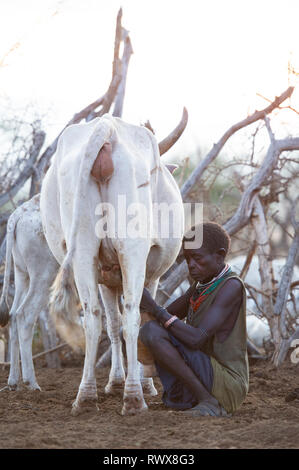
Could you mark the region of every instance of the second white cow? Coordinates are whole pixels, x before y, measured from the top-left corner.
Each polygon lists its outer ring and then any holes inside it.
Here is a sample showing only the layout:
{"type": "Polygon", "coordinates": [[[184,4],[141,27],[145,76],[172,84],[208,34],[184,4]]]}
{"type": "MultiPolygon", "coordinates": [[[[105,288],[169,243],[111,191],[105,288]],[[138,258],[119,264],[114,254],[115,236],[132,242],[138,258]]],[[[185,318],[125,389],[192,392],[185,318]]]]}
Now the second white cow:
{"type": "Polygon", "coordinates": [[[41,312],[47,310],[50,287],[58,271],[58,264],[49,249],[43,234],[39,206],[39,194],[29,201],[23,204],[14,211],[8,219],[7,230],[6,261],[3,289],[0,304],[0,323],[3,327],[10,320],[10,371],[8,381],[8,389],[15,389],[19,387],[21,380],[21,372],[19,359],[21,354],[22,380],[29,389],[40,389],[36,380],[32,356],[32,342],[35,323],[41,312]],[[15,295],[11,309],[9,309],[7,297],[9,285],[12,260],[14,268],[15,295]]]}

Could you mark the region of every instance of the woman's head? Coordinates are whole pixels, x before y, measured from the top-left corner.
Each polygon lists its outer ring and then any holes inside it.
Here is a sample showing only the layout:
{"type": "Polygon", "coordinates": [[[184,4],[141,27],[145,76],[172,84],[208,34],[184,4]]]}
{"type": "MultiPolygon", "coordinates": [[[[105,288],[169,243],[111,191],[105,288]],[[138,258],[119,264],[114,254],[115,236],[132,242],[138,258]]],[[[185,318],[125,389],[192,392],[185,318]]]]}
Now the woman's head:
{"type": "Polygon", "coordinates": [[[224,266],[224,260],[230,248],[230,236],[219,224],[212,222],[207,222],[202,224],[192,227],[190,231],[186,233],[183,239],[183,245],[184,255],[187,262],[190,274],[193,279],[203,282],[207,282],[218,274],[224,266]],[[201,239],[201,233],[202,235],[202,244],[200,247],[193,249],[184,249],[185,242],[201,239]]]}

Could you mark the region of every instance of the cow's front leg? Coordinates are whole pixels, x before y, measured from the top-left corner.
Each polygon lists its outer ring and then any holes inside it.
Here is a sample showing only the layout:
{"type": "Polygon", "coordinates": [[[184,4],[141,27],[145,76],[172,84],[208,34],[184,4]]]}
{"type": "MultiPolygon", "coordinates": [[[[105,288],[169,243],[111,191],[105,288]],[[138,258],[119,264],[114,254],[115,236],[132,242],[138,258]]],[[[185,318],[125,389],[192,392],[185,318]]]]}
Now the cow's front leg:
{"type": "Polygon", "coordinates": [[[86,341],[86,347],[83,374],[76,399],[72,406],[72,414],[77,415],[83,412],[98,409],[98,400],[96,382],[95,371],[96,357],[99,338],[101,334],[102,324],[102,310],[100,306],[98,295],[98,286],[94,276],[91,276],[92,270],[92,266],[90,270],[86,269],[80,269],[75,271],[75,277],[80,299],[84,312],[84,325],[86,341]]]}
{"type": "Polygon", "coordinates": [[[109,338],[111,342],[112,357],[111,362],[111,366],[108,383],[105,388],[105,393],[110,394],[114,394],[123,393],[123,390],[125,382],[125,375],[122,350],[122,342],[120,336],[120,315],[118,303],[118,293],[116,289],[111,289],[101,284],[100,290],[105,310],[107,321],[107,330],[109,338]]]}

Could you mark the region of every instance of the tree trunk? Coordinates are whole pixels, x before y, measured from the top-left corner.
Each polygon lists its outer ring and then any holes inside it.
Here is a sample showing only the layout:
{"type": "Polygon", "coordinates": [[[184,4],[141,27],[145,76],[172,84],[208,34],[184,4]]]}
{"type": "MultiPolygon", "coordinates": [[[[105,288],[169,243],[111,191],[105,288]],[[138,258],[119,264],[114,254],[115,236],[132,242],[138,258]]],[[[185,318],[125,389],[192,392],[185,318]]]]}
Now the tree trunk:
{"type": "Polygon", "coordinates": [[[272,283],[272,271],[273,271],[271,259],[271,253],[269,241],[267,223],[263,207],[259,198],[257,197],[254,204],[253,211],[251,219],[255,234],[255,238],[257,243],[257,252],[259,263],[259,271],[261,283],[261,291],[263,292],[261,306],[263,313],[268,320],[273,316],[272,283]]]}

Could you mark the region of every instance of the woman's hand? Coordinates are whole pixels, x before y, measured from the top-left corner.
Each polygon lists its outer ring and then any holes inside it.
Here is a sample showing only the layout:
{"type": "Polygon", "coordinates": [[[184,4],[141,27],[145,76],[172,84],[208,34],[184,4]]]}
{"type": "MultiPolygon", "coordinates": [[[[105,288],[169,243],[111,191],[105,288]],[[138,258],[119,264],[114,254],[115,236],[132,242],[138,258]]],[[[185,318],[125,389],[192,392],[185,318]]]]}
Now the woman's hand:
{"type": "Polygon", "coordinates": [[[156,309],[158,306],[155,301],[152,297],[149,291],[145,288],[144,288],[140,304],[140,308],[143,310],[148,312],[154,314],[156,309]]]}
{"type": "Polygon", "coordinates": [[[144,287],[142,298],[140,304],[140,308],[143,310],[152,314],[155,319],[163,325],[171,316],[167,311],[167,310],[162,307],[158,305],[152,297],[149,291],[145,288],[144,287]]]}

